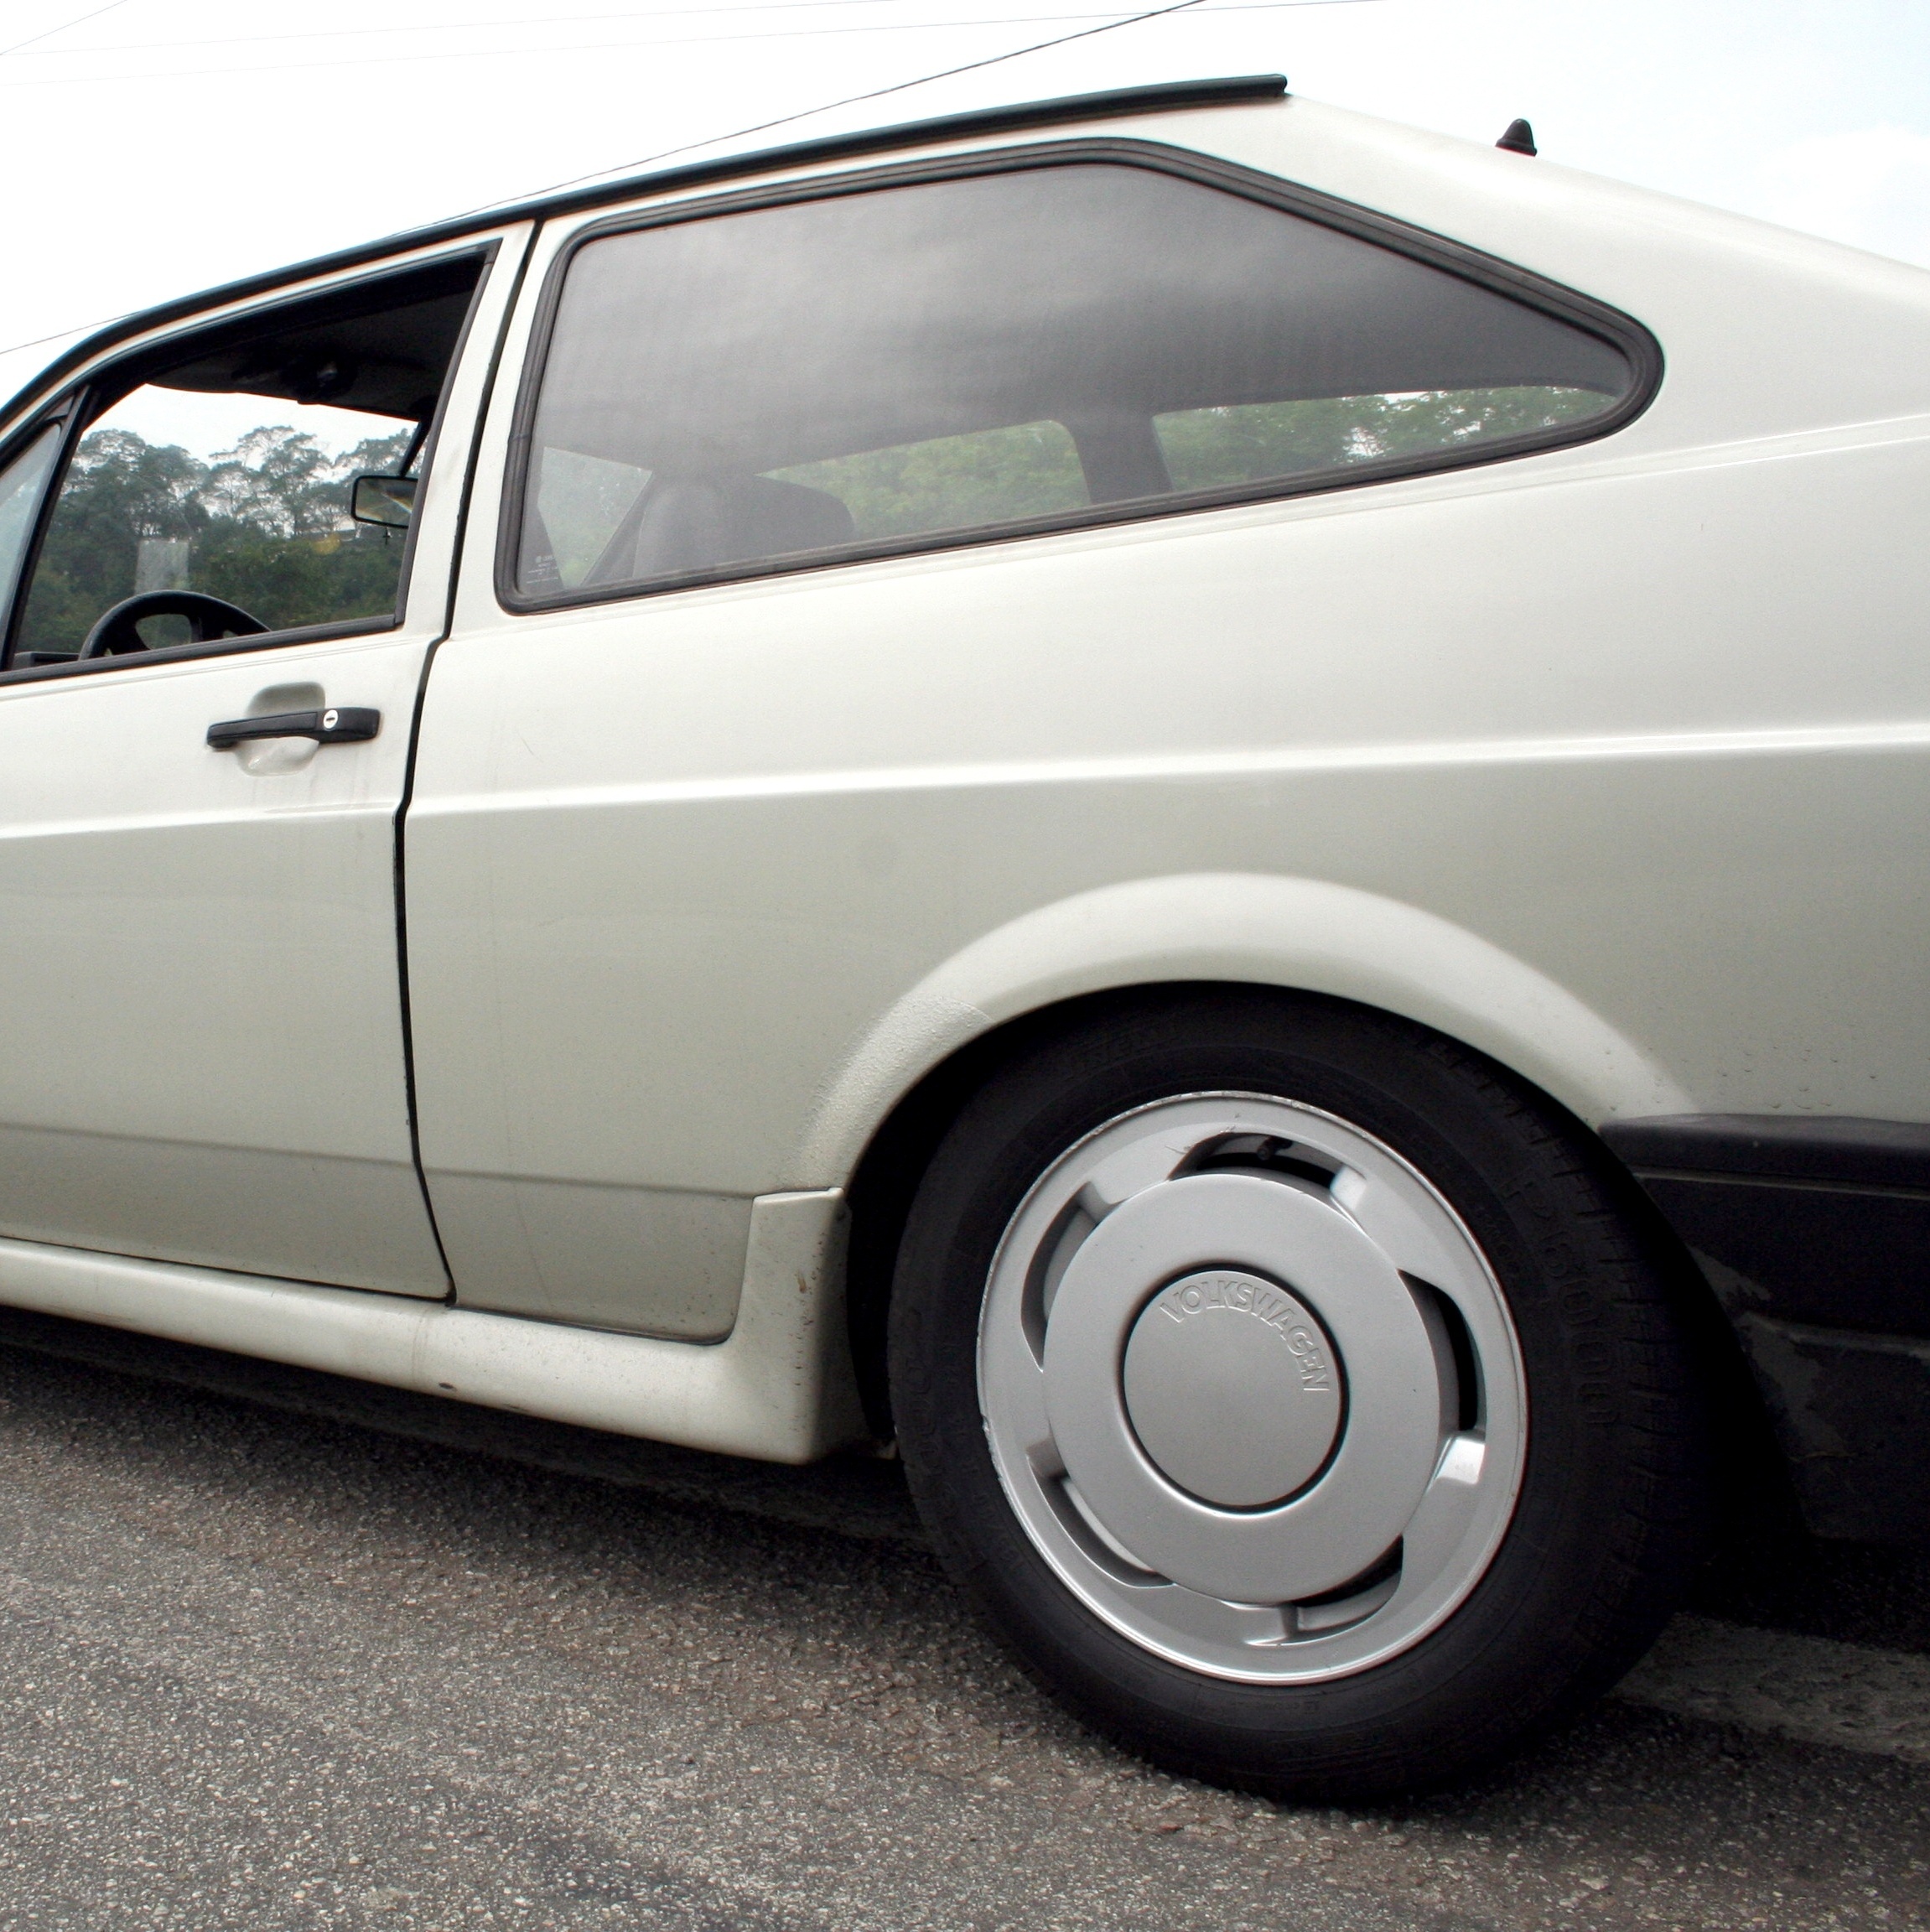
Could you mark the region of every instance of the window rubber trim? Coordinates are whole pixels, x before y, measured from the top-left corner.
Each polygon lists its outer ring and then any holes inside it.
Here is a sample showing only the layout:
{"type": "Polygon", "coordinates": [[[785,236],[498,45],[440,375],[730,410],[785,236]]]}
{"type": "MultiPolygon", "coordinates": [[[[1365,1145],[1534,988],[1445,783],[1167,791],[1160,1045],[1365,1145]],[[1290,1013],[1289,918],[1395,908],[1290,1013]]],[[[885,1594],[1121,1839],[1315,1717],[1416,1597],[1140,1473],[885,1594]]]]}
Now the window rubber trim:
{"type": "Polygon", "coordinates": [[[32,435],[65,416],[62,446],[35,514],[35,526],[0,633],[0,686],[132,667],[134,663],[175,662],[398,630],[405,622],[419,530],[412,518],[400,561],[394,608],[390,612],[158,649],[134,655],[40,665],[15,665],[13,661],[44,542],[80,443],[99,415],[143,380],[140,371],[171,366],[175,347],[200,333],[246,329],[258,319],[271,323],[277,313],[380,286],[381,282],[475,259],[477,273],[418,457],[419,473],[426,475],[433,465],[447,413],[452,383],[501,244],[499,237],[487,242],[348,277],[340,282],[288,293],[278,300],[142,345],[126,357],[90,371],[86,382],[33,418],[8,443],[0,461],[8,460],[32,435]],[[132,385],[120,380],[132,371],[132,385]]]}
{"type": "Polygon", "coordinates": [[[1318,495],[1475,467],[1598,440],[1624,428],[1648,408],[1663,380],[1663,351],[1651,331],[1623,312],[1481,251],[1316,190],[1169,144],[1113,138],[1071,140],[879,167],[616,214],[578,229],[548,265],[532,323],[510,433],[494,572],[498,605],[514,615],[574,609],[729,584],[1318,495]],[[1305,219],[1447,273],[1595,335],[1622,353],[1632,371],[1629,391],[1610,408],[1579,423],[1497,439],[1484,446],[1383,460],[1321,475],[1149,497],[957,530],[849,543],[802,556],[740,562],[626,584],[531,597],[516,587],[533,426],[568,267],[583,247],[612,235],[882,190],[1049,168],[1096,164],[1136,167],[1196,183],[1305,219]]]}

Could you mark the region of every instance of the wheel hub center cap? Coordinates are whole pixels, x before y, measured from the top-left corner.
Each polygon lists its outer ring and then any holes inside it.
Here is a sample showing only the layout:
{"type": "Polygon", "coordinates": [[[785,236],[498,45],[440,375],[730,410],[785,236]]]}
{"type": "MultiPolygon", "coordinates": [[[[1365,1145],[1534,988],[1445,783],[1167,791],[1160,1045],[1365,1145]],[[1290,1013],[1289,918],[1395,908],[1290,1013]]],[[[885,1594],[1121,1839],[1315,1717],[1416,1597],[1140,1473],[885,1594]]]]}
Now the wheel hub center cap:
{"type": "Polygon", "coordinates": [[[1328,1459],[1342,1413],[1340,1366],[1321,1325],[1298,1297],[1262,1276],[1234,1269],[1192,1274],[1170,1284],[1149,1303],[1132,1327],[1123,1362],[1123,1393],[1131,1425],[1147,1455],[1173,1483],[1201,1499],[1226,1508],[1255,1509],[1277,1504],[1306,1486],[1328,1459]]]}

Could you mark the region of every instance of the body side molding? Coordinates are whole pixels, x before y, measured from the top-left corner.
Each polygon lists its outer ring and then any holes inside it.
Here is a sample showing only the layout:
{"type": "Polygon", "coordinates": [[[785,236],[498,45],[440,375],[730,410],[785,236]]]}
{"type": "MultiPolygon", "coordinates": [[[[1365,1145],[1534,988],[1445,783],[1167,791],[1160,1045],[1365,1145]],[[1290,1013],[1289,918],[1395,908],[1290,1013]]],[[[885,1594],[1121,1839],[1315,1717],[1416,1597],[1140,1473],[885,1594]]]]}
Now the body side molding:
{"type": "Polygon", "coordinates": [[[866,1435],[848,1360],[841,1286],[847,1215],[841,1190],[761,1196],[754,1203],[745,1285],[735,1327],[718,1344],[679,1343],[478,1311],[366,1291],[329,1288],[13,1240],[0,1241],[0,1303],[578,1425],[718,1452],[802,1464],[866,1435]]]}

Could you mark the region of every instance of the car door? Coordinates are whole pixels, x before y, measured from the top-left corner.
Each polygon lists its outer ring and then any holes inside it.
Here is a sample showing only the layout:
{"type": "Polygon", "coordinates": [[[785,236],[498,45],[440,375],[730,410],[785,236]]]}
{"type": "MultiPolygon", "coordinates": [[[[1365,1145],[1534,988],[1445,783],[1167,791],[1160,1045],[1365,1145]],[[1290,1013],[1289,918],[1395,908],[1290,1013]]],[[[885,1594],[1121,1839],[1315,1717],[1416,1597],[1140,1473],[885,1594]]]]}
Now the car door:
{"type": "Polygon", "coordinates": [[[407,776],[412,711],[429,643],[443,630],[464,468],[492,340],[523,230],[281,291],[139,339],[85,379],[19,445],[31,454],[65,443],[51,501],[36,521],[31,477],[0,512],[29,552],[0,677],[0,1236],[415,1296],[446,1291],[445,1273],[413,1164],[397,947],[394,822],[407,776]],[[404,543],[346,518],[348,468],[402,464],[415,476],[415,527],[404,543]],[[164,609],[110,638],[110,654],[73,657],[106,602],[177,603],[200,631],[179,639],[184,620],[164,609]],[[340,419],[356,448],[330,450],[302,424],[340,419]]]}
{"type": "Polygon", "coordinates": [[[1279,806],[1279,746],[1355,736],[1398,682],[1340,673],[1363,581],[1354,517],[1296,522],[1297,496],[1585,438],[1641,404],[1633,333],[1556,297],[1528,304],[1380,243],[1155,154],[1072,148],[631,210],[553,240],[532,268],[479,469],[478,503],[502,490],[504,526],[473,531],[452,631],[430,674],[406,839],[411,976],[423,1166],[461,1301],[698,1339],[729,1329],[755,1196],[842,1183],[828,1102],[890,1011],[940,1040],[966,1038],[986,1015],[920,983],[964,945],[1047,904],[1160,874],[1295,872],[1316,865],[1300,818],[1279,806]]]}

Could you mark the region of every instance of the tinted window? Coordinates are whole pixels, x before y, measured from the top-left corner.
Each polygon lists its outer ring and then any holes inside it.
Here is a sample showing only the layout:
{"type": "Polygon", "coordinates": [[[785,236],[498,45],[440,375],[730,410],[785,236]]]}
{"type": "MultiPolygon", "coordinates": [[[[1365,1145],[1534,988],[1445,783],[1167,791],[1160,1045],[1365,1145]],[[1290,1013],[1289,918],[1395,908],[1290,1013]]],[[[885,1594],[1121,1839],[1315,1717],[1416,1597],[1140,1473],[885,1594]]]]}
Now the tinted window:
{"type": "Polygon", "coordinates": [[[1444,458],[1602,414],[1627,395],[1635,377],[1626,356],[1606,339],[1445,270],[1259,202],[1146,169],[1087,164],[874,190],[608,234],[577,250],[562,288],[537,410],[517,581],[527,595],[634,584],[872,542],[973,531],[1118,504],[1346,473],[1370,463],[1444,458]]]}

